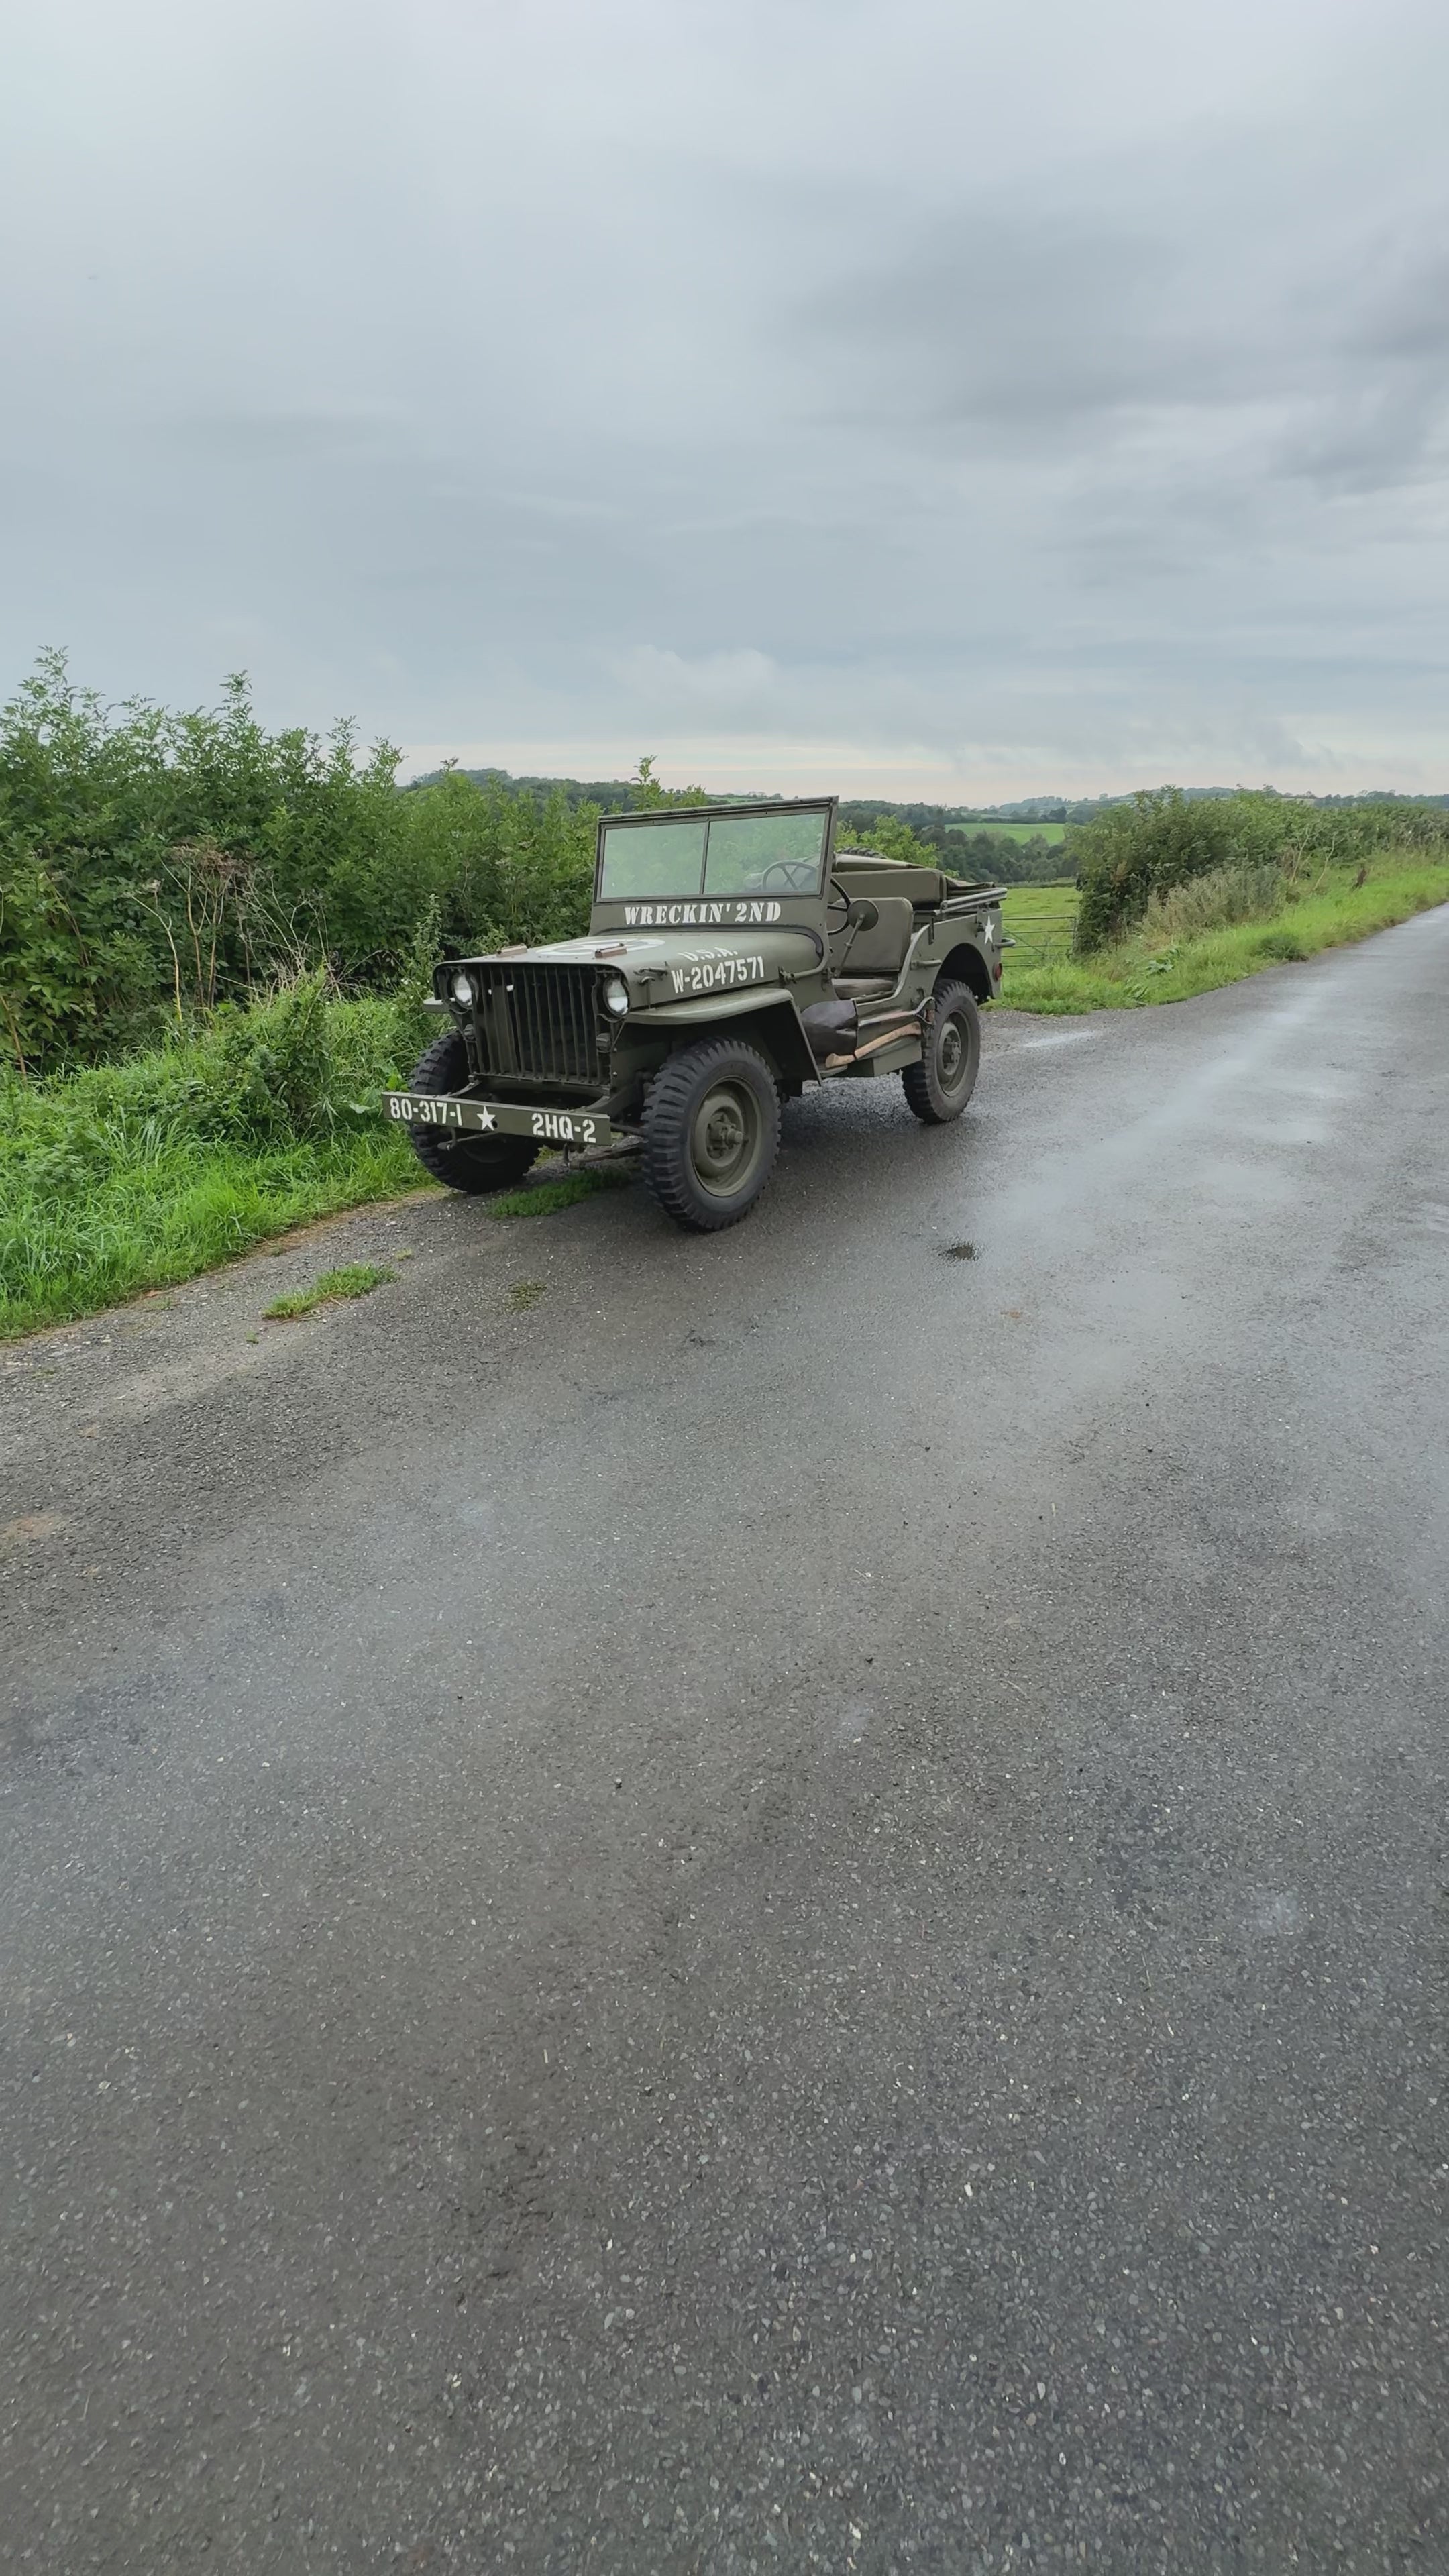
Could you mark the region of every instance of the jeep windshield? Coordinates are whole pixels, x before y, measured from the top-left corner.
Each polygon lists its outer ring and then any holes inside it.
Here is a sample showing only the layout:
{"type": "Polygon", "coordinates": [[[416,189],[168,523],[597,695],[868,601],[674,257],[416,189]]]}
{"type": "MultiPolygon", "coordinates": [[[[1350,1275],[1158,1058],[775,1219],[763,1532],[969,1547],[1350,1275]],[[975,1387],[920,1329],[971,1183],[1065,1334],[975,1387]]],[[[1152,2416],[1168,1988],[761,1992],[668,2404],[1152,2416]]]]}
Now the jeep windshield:
{"type": "Polygon", "coordinates": [[[818,806],[722,813],[674,812],[606,821],[602,826],[597,901],[608,902],[641,897],[671,899],[820,893],[830,808],[818,806]]]}

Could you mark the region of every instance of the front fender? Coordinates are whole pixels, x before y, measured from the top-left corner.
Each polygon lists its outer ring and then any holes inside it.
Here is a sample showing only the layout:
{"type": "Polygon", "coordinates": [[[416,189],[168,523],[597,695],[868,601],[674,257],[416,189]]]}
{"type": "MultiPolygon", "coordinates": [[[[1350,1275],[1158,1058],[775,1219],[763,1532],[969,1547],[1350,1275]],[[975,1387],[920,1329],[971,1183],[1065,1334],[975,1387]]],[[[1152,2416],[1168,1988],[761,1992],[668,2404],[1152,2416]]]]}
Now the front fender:
{"type": "Polygon", "coordinates": [[[642,1034],[657,1028],[672,1034],[704,1036],[721,1024],[728,1024],[730,1035],[750,1036],[784,1079],[817,1082],[820,1078],[793,992],[784,988],[746,988],[730,993],[696,997],[646,1008],[630,1015],[629,1026],[642,1034]]]}

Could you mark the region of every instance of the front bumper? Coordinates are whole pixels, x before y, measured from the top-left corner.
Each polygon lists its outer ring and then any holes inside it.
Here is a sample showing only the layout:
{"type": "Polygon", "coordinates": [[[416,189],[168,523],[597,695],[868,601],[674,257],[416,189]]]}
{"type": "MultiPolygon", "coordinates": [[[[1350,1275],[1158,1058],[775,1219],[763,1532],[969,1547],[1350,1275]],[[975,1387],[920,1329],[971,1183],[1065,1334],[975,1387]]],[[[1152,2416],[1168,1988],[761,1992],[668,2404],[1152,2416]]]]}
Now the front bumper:
{"type": "Polygon", "coordinates": [[[491,1134],[521,1136],[543,1144],[583,1151],[607,1147],[616,1140],[612,1120],[597,1111],[541,1107],[458,1096],[388,1092],[381,1095],[386,1115],[398,1124],[424,1126],[442,1135],[491,1134]]]}

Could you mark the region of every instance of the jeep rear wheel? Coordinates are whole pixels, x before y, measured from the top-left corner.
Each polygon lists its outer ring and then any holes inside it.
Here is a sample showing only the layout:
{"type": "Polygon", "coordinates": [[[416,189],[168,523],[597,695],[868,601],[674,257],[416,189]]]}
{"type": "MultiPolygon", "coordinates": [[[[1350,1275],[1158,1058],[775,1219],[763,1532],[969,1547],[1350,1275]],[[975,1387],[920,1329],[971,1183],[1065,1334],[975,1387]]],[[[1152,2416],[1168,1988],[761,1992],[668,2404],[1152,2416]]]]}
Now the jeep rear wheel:
{"type": "MultiPolygon", "coordinates": [[[[469,1194],[483,1194],[516,1183],[536,1160],[540,1147],[529,1139],[510,1136],[494,1138],[470,1135],[448,1144],[436,1130],[412,1124],[406,1132],[415,1154],[432,1177],[452,1189],[469,1194]]],[[[456,1029],[440,1035],[427,1049],[413,1070],[408,1089],[432,1096],[463,1092],[471,1080],[464,1037],[456,1029]]]]}
{"type": "Polygon", "coordinates": [[[950,983],[937,986],[933,1024],[925,1037],[922,1061],[903,1070],[901,1080],[909,1107],[924,1124],[948,1123],[961,1115],[972,1096],[979,1068],[981,1040],[979,1010],[974,996],[964,984],[950,983]]]}
{"type": "Polygon", "coordinates": [[[779,1099],[772,1068],[753,1047],[726,1039],[706,1039],[682,1048],[667,1061],[651,1087],[642,1122],[644,1178],[659,1204],[676,1223],[692,1231],[718,1231],[740,1220],[760,1197],[775,1161],[779,1138],[779,1099]]]}

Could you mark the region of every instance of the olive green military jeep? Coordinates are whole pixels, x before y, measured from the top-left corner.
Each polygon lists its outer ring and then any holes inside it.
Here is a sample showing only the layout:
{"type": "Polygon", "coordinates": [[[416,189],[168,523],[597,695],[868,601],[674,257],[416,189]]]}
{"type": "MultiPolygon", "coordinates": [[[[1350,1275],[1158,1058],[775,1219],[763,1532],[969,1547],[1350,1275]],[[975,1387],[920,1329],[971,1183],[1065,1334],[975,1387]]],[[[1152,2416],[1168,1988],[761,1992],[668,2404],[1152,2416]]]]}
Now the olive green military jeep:
{"type": "Polygon", "coordinates": [[[576,1155],[637,1137],[649,1186],[665,1211],[686,1229],[715,1231],[744,1217],[764,1188],[777,1153],[781,1101],[818,1082],[900,1075],[909,1108],[928,1125],[957,1119],[971,1097],[980,1058],[979,1006],[993,998],[1001,975],[1000,888],[962,883],[939,871],[835,846],[835,798],[754,805],[675,808],[605,818],[600,824],[590,931],[584,937],[451,960],[439,968],[433,1009],[451,1019],[415,1067],[408,1090],[384,1096],[430,1174],[458,1191],[485,1192],[516,1181],[545,1147],[576,1155]]]}

